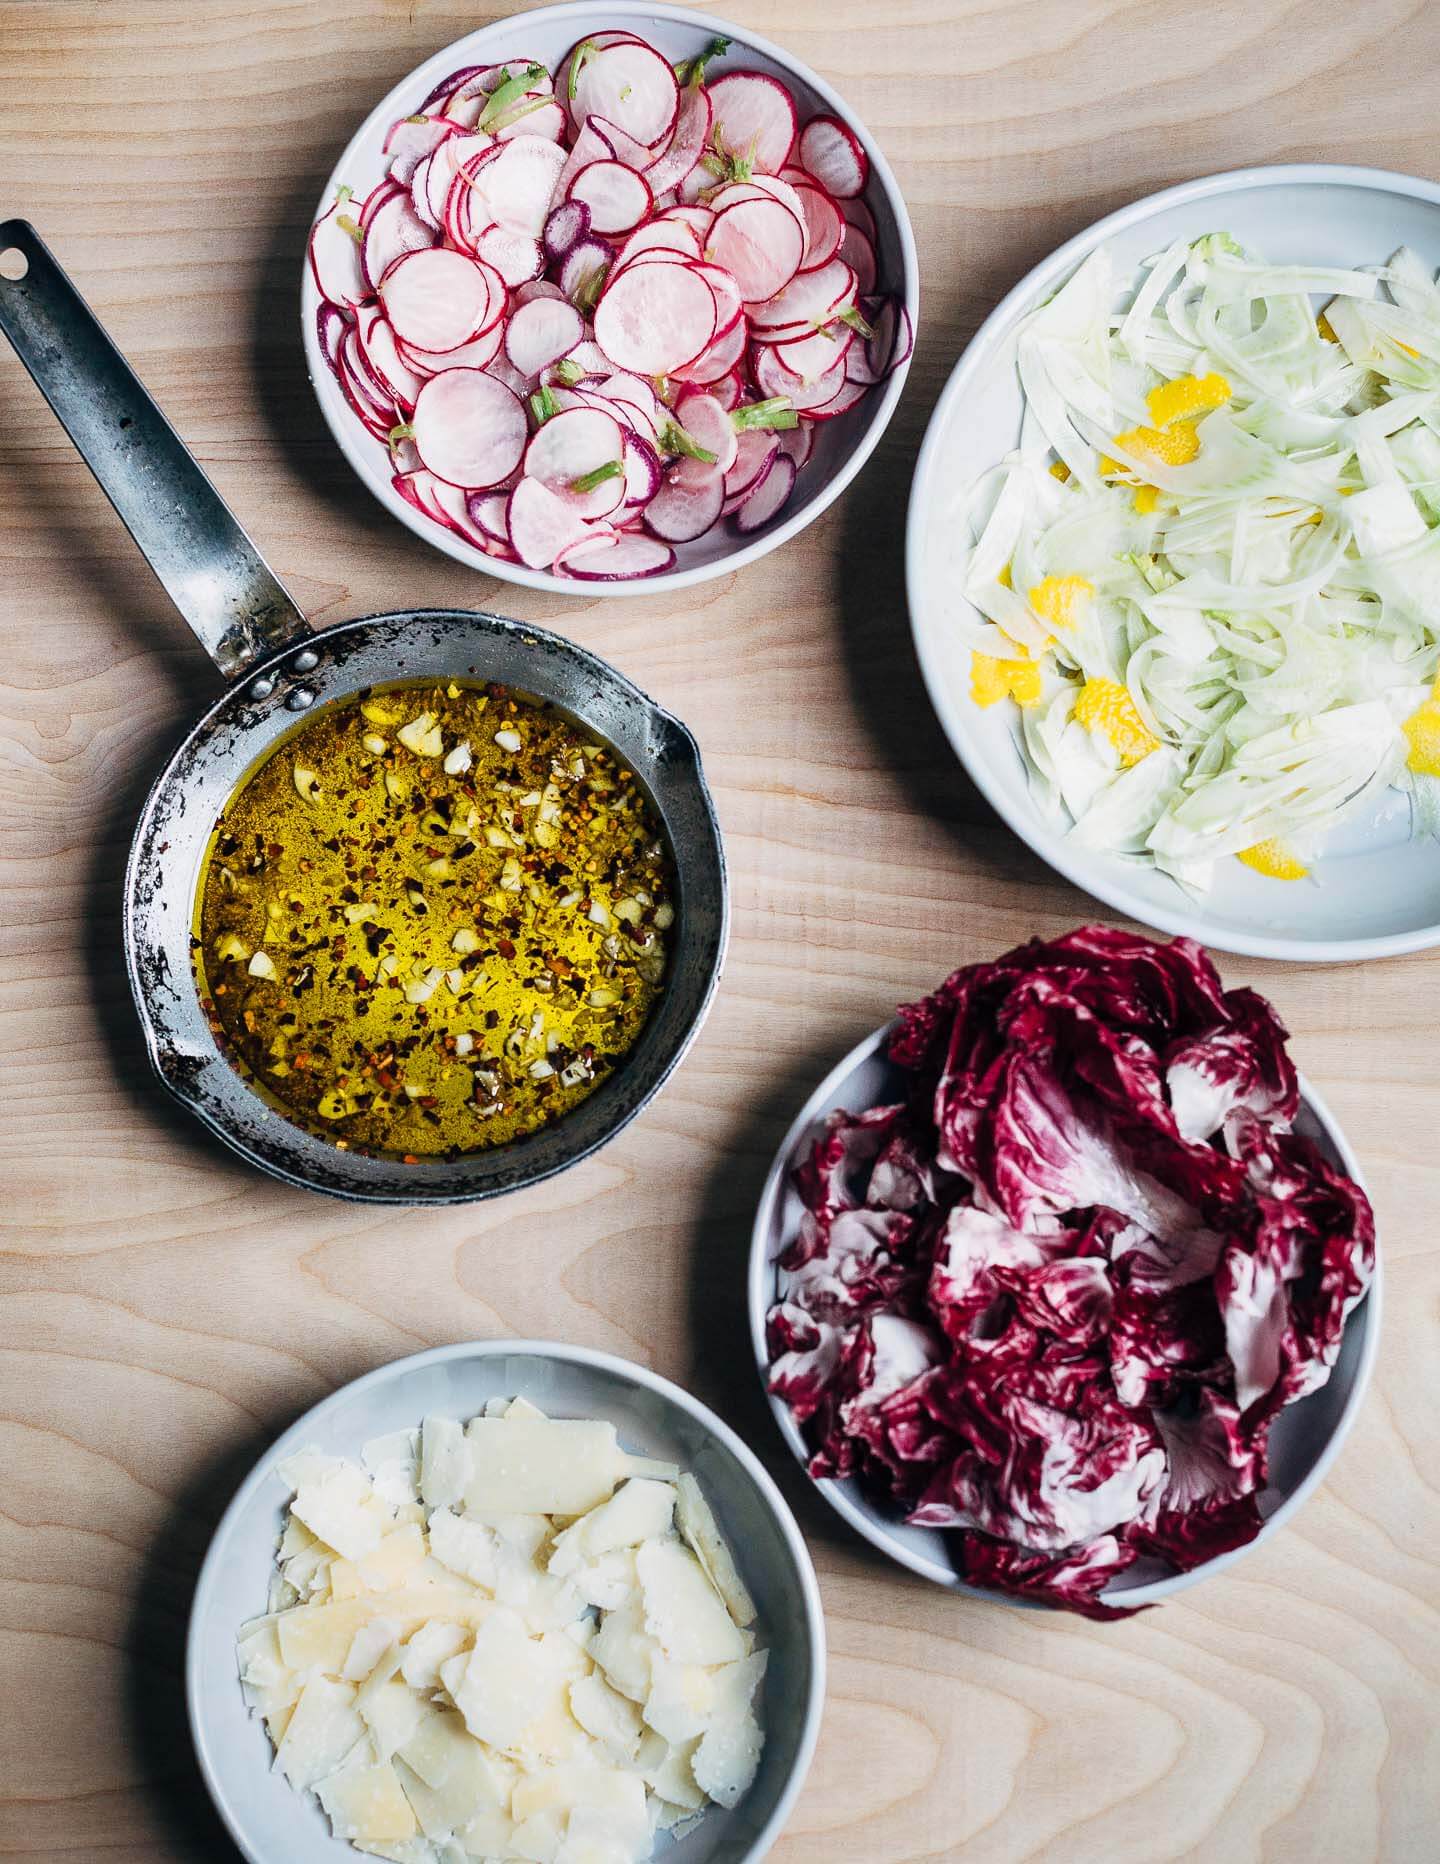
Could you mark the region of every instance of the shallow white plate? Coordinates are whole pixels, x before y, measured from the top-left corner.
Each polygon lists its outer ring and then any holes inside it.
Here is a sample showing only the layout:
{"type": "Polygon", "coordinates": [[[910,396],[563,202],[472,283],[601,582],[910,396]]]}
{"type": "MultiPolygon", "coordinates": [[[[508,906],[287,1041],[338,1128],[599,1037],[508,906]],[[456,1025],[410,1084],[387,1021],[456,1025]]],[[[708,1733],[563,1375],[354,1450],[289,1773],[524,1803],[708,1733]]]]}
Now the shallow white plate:
{"type": "MultiPolygon", "coordinates": [[[[1271,1429],[1269,1484],[1257,1499],[1264,1521],[1256,1540],[1180,1574],[1157,1560],[1140,1560],[1103,1592],[1104,1602],[1129,1608],[1156,1603],[1226,1569],[1288,1521],[1325,1476],[1353,1424],[1371,1376],[1378,1347],[1381,1312],[1381,1268],[1378,1253],[1371,1288],[1349,1317],[1337,1362],[1325,1387],[1280,1412],[1271,1429]]],[[[837,1107],[855,1113],[899,1099],[901,1078],[882,1052],[894,1025],[884,1026],[865,1039],[819,1084],[786,1134],[766,1181],[755,1220],[749,1264],[748,1305],[753,1346],[770,1407],[782,1434],[803,1468],[810,1457],[802,1432],[787,1404],[769,1393],[765,1316],[778,1297],[777,1260],[796,1236],[804,1207],[793,1186],[793,1173],[820,1135],[827,1115],[837,1107]]],[[[842,1518],[882,1552],[919,1575],[951,1590],[1029,1609],[1047,1609],[1041,1604],[965,1584],[955,1573],[943,1531],[908,1526],[897,1510],[854,1480],[819,1479],[814,1485],[842,1518]]],[[[1302,1105],[1295,1129],[1315,1140],[1329,1161],[1365,1185],[1356,1157],[1322,1099],[1301,1077],[1302,1105]]]]}
{"type": "Polygon", "coordinates": [[[274,1466],[305,1444],[352,1457],[374,1436],[417,1426],[428,1412],[470,1419],[495,1395],[523,1395],[552,1415],[612,1420],[626,1449],[690,1468],[705,1490],[759,1609],[758,1629],[771,1651],[762,1706],[767,1741],[757,1780],[733,1812],[715,1808],[680,1843],[657,1842],[656,1857],[666,1864],[738,1864],[762,1858],[776,1840],[802,1785],[818,1737],[825,1683],[825,1639],[818,1587],[802,1537],[778,1490],[749,1449],[717,1416],[683,1390],[642,1367],[599,1352],[547,1342],[502,1341],[445,1346],[385,1365],[343,1387],[298,1420],[260,1459],[221,1519],[201,1572],[189,1622],[186,1677],[190,1723],[201,1770],[220,1814],[250,1864],[337,1864],[360,1854],[333,1836],[313,1797],[302,1799],[271,1766],[272,1752],[263,1724],[248,1713],[238,1679],[234,1641],[241,1623],[265,1610],[266,1590],[289,1496],[274,1466]]]}
{"type": "MultiPolygon", "coordinates": [[[[715,35],[732,40],[732,52],[714,72],[747,66],[783,79],[804,118],[819,112],[833,113],[849,126],[869,156],[870,179],[864,196],[877,221],[880,284],[905,302],[913,330],[919,326],[919,270],[908,212],[891,169],[866,129],[825,80],[766,39],[714,16],[667,5],[610,4],[610,0],[575,0],[496,21],[450,44],[398,83],[371,111],[335,165],[312,218],[329,209],[339,185],[349,185],[361,200],[386,171],[381,145],[393,121],[417,109],[440,79],[462,66],[531,56],[553,72],[569,48],[589,33],[614,28],[634,31],[675,62],[697,55],[715,35]]],[[[364,431],[320,352],[315,328],[319,298],[307,256],[301,286],[302,325],[308,371],[324,417],[347,460],[377,499],[419,537],[471,568],[512,583],[583,597],[674,591],[740,568],[786,542],[821,514],[847,486],[874,449],[894,412],[908,375],[909,359],[848,414],[817,426],[814,449],[779,520],[747,540],[723,521],[698,541],[676,548],[676,567],[662,574],[614,583],[579,581],[491,558],[420,513],[393,490],[385,448],[364,431]]]]}
{"type": "Polygon", "coordinates": [[[1440,942],[1440,845],[1408,839],[1409,811],[1403,803],[1363,832],[1345,831],[1308,882],[1274,882],[1229,859],[1219,864],[1213,893],[1198,904],[1167,876],[1073,844],[1032,803],[1006,703],[981,710],[970,697],[970,654],[956,627],[957,617],[974,613],[958,594],[954,563],[962,500],[973,481],[1018,443],[1023,402],[1013,355],[1016,328],[1098,245],[1109,244],[1121,277],[1173,241],[1225,229],[1272,260],[1350,267],[1381,262],[1403,243],[1415,247],[1433,269],[1440,265],[1440,185],[1403,175],[1346,166],[1296,165],[1236,171],[1169,188],[1094,223],[1030,272],[999,304],[962,355],[935,410],[923,445],[910,502],[907,543],[908,597],[918,656],[940,723],[977,787],[1011,828],[1062,875],[1117,910],[1166,932],[1186,934],[1221,950],[1293,960],[1336,961],[1406,952],[1440,942]]]}

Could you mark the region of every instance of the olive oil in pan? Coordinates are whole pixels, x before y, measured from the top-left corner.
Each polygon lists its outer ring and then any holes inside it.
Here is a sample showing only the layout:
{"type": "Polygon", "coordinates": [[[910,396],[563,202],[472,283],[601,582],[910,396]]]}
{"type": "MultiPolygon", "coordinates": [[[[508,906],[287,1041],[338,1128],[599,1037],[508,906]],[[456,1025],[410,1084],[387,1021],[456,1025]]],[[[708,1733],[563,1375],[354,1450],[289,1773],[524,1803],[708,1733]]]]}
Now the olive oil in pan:
{"type": "Polygon", "coordinates": [[[674,916],[672,871],[659,819],[636,779],[611,749],[546,701],[502,687],[409,682],[370,690],[309,716],[241,783],[215,827],[198,887],[195,962],[203,1003],[219,1045],[295,1122],[343,1147],[416,1159],[488,1149],[526,1136],[566,1114],[612,1072],[635,1043],[664,987],[667,942],[674,916]]]}

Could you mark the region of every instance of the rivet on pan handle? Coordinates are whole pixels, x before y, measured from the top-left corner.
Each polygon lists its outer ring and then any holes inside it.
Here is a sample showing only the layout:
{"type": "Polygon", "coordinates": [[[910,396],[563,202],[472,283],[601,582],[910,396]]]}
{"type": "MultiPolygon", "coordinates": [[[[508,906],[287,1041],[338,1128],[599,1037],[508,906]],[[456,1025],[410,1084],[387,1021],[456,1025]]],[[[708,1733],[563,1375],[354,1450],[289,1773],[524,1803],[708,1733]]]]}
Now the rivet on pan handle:
{"type": "Polygon", "coordinates": [[[310,632],[301,613],[34,229],[22,219],[0,223],[0,329],[6,335],[188,625],[227,678],[240,673],[258,657],[310,632]]]}

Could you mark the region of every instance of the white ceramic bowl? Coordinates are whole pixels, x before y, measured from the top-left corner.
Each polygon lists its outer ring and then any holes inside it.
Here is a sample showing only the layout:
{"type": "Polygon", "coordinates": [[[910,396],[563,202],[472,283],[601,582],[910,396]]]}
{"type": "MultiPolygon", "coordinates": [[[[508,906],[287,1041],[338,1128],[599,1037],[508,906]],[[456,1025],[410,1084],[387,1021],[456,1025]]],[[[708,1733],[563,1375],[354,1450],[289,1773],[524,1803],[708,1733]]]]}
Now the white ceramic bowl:
{"type": "MultiPolygon", "coordinates": [[[[1156,1603],[1226,1569],[1288,1521],[1325,1476],[1356,1418],[1373,1370],[1381,1320],[1381,1270],[1378,1254],[1370,1291],[1349,1317],[1337,1362],[1325,1387],[1280,1412],[1271,1429],[1269,1483],[1257,1499],[1264,1521],[1256,1540],[1180,1574],[1155,1560],[1140,1560],[1104,1591],[1103,1601],[1126,1608],[1156,1603]]],[[[782,1434],[803,1468],[810,1452],[787,1404],[769,1393],[765,1317],[778,1296],[777,1260],[797,1233],[804,1206],[792,1186],[793,1170],[807,1155],[832,1109],[859,1112],[897,1099],[900,1076],[882,1052],[893,1025],[883,1026],[852,1050],[817,1087],[786,1134],[768,1176],[755,1218],[749,1266],[748,1307],[754,1351],[770,1407],[782,1434]]],[[[915,1573],[953,1591],[1030,1609],[1047,1609],[1041,1604],[965,1584],[947,1556],[944,1531],[907,1526],[897,1509],[855,1480],[819,1479],[814,1486],[846,1522],[881,1551],[915,1573]]],[[[1316,1141],[1327,1158],[1363,1186],[1363,1176],[1350,1146],[1319,1095],[1302,1077],[1298,1130],[1316,1141]]]]}
{"type": "Polygon", "coordinates": [[[762,1706],[767,1739],[758,1779],[733,1812],[714,1808],[679,1844],[656,1844],[663,1864],[738,1864],[763,1857],[776,1839],[799,1793],[818,1738],[825,1686],[825,1639],[818,1588],[803,1538],[779,1492],[750,1450],[717,1416],[682,1389],[644,1368],[603,1353],[548,1342],[496,1341],[445,1346],[385,1365],[343,1387],[299,1419],[264,1455],[238,1491],[219,1524],[199,1577],[188,1632],[186,1683],[191,1730],[203,1776],[223,1820],[249,1864],[335,1864],[358,1853],[333,1836],[313,1799],[303,1800],[271,1766],[272,1752],[262,1722],[249,1716],[237,1677],[235,1641],[239,1625],[262,1610],[288,1495],[275,1472],[276,1463],[305,1444],[354,1457],[373,1436],[416,1426],[428,1412],[469,1419],[494,1395],[524,1395],[552,1415],[612,1420],[626,1449],[683,1464],[700,1480],[760,1610],[758,1628],[772,1651],[762,1706]]]}
{"type": "MultiPolygon", "coordinates": [[[[830,112],[847,123],[869,156],[870,178],[865,197],[877,221],[880,282],[905,303],[913,331],[919,324],[919,269],[908,212],[890,167],[865,128],[823,79],[768,40],[722,19],[679,7],[576,0],[495,21],[439,51],[393,88],[374,108],[351,140],[327,182],[312,219],[328,209],[339,186],[348,184],[361,199],[383,174],[382,140],[393,121],[417,108],[445,74],[462,66],[532,56],[553,72],[567,50],[590,32],[628,27],[675,61],[694,56],[717,34],[733,41],[724,69],[744,66],[779,76],[791,90],[802,115],[830,112]]],[[[301,287],[302,323],[308,372],[326,422],[350,465],[382,504],[415,534],[474,570],[527,587],[588,596],[670,592],[700,583],[753,562],[793,537],[822,513],[849,484],[880,440],[904,389],[908,359],[847,415],[817,426],[814,450],[777,521],[750,538],[740,537],[724,520],[700,540],[676,548],[676,567],[664,573],[615,583],[580,582],[488,556],[419,513],[393,490],[386,451],[359,423],[320,352],[316,332],[318,293],[307,261],[301,287]]]]}
{"type": "Polygon", "coordinates": [[[1197,904],[1166,876],[1072,844],[1033,804],[1005,705],[981,710],[969,696],[969,654],[955,623],[972,612],[957,592],[954,564],[960,503],[970,483],[1018,443],[1023,403],[1013,356],[1016,327],[1100,244],[1110,245],[1121,277],[1171,242],[1223,228],[1274,261],[1356,266],[1385,260],[1401,243],[1413,245],[1433,268],[1440,265],[1440,184],[1407,176],[1345,166],[1298,165],[1242,170],[1175,186],[1111,214],[1068,241],[1024,278],[986,319],[956,366],[931,419],[911,494],[907,543],[907,589],[918,656],[940,722],[977,787],[1014,832],[1065,877],[1116,909],[1162,931],[1187,935],[1221,950],[1293,960],[1336,961],[1399,953],[1440,943],[1440,846],[1411,840],[1403,808],[1385,821],[1337,833],[1333,853],[1317,865],[1313,882],[1287,883],[1264,879],[1236,861],[1222,862],[1213,893],[1197,904]]]}

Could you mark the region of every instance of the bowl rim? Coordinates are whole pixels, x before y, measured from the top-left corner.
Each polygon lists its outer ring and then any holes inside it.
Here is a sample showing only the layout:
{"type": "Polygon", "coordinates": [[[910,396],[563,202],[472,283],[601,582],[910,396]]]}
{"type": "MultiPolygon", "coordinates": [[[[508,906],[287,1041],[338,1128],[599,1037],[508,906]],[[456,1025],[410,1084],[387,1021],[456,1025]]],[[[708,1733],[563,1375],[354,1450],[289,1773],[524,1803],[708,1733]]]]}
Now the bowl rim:
{"type": "MultiPolygon", "coordinates": [[[[825,1075],[789,1125],[767,1174],[752,1228],[747,1281],[747,1304],[752,1346],[762,1390],[780,1434],[814,1488],[851,1528],[890,1559],[946,1591],[1019,1609],[1051,1612],[1062,1608],[973,1585],[900,1542],[857,1504],[855,1479],[810,1477],[805,1439],[788,1406],[770,1390],[765,1320],[776,1293],[774,1265],[768,1245],[798,1147],[819,1121],[839,1104],[838,1097],[853,1074],[874,1057],[897,1023],[893,1018],[862,1039],[825,1075]]],[[[1226,1570],[1288,1523],[1329,1472],[1361,1409],[1374,1371],[1383,1315],[1383,1257],[1377,1240],[1374,1271],[1368,1291],[1345,1324],[1363,1312],[1365,1325],[1354,1382],[1335,1427],[1304,1478],[1263,1522],[1254,1539],[1193,1568],[1129,1588],[1108,1602],[1128,1608],[1160,1603],[1226,1570]]],[[[1345,1133],[1320,1094],[1302,1073],[1298,1076],[1302,1108],[1310,1110],[1350,1176],[1366,1190],[1364,1174],[1345,1133]]]]}
{"type": "MultiPolygon", "coordinates": [[[[319,384],[331,374],[319,348],[315,317],[320,301],[309,261],[308,238],[301,264],[300,318],[308,382],[325,423],[351,470],[382,507],[424,541],[466,567],[515,585],[574,597],[617,597],[634,593],[663,593],[693,587],[743,568],[783,545],[820,516],[852,483],[888,428],[908,377],[915,350],[885,379],[850,452],[831,478],[780,522],[711,562],[617,582],[577,580],[487,556],[412,508],[387,484],[374,483],[366,467],[370,438],[346,407],[344,423],[333,413],[319,384]]],[[[354,153],[378,121],[396,110],[407,93],[465,60],[487,37],[537,23],[547,28],[573,21],[583,37],[583,23],[612,19],[617,10],[636,12],[705,35],[722,36],[769,59],[807,85],[858,138],[894,221],[901,257],[900,296],[915,334],[919,326],[919,261],[907,204],[889,163],[867,128],[829,83],[793,55],[760,34],[715,15],[666,4],[638,6],[631,0],[567,0],[566,4],[536,8],[492,20],[439,49],[399,79],[364,117],[333,165],[306,228],[325,212],[354,153]]]]}
{"type": "Polygon", "coordinates": [[[960,353],[928,421],[911,488],[906,521],[906,587],[912,639],[931,704],[951,746],[973,784],[1009,829],[1052,869],[1085,893],[1147,926],[1234,954],[1305,963],[1337,963],[1410,953],[1440,944],[1440,920],[1408,931],[1364,937],[1305,940],[1230,927],[1210,918],[1203,908],[1187,908],[1177,886],[1175,906],[1157,905],[1129,888],[1118,864],[1073,856],[1062,839],[1053,846],[1040,846],[1042,823],[1027,798],[1012,798],[971,748],[965,700],[946,679],[931,644],[932,630],[919,619],[930,603],[925,595],[923,518],[939,468],[941,436],[974,380],[991,361],[991,353],[1015,319],[1105,240],[1142,223],[1156,213],[1248,189],[1288,186],[1370,189],[1440,205],[1440,182],[1375,167],[1328,163],[1284,163],[1222,171],[1156,190],[1090,223],[1029,269],[990,311],[960,353]]]}
{"type": "Polygon", "coordinates": [[[243,1828],[242,1817],[228,1798],[211,1746],[201,1683],[205,1629],[215,1610],[223,1546],[282,1456],[304,1439],[320,1417],[354,1396],[413,1370],[459,1360],[528,1355],[603,1372],[661,1397],[701,1425],[735,1458],[782,1534],[804,1601],[804,1634],[809,1648],[810,1676],[794,1764],[749,1856],[762,1859],[779,1836],[805,1784],[818,1740],[826,1695],[827,1641],[819,1584],[807,1544],[779,1488],[752,1449],[713,1410],[682,1387],[645,1366],[610,1353],[554,1340],[506,1339],[453,1342],[387,1361],[336,1388],[297,1417],[259,1456],[228,1503],[210,1539],[196,1582],[187,1623],[184,1672],[187,1719],[195,1756],[209,1797],[231,1837],[251,1864],[276,1864],[253,1848],[243,1828]]]}

